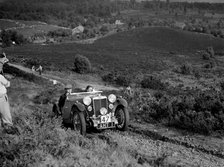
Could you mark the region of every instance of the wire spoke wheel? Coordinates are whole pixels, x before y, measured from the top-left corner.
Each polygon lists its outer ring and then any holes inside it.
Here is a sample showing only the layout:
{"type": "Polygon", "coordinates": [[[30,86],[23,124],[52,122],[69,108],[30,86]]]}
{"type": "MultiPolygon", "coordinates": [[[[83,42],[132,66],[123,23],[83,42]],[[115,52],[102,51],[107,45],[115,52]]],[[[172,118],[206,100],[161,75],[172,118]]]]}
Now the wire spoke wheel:
{"type": "Polygon", "coordinates": [[[117,126],[118,128],[122,128],[124,126],[125,122],[125,114],[123,109],[121,108],[120,108],[116,111],[116,115],[115,115],[118,121],[118,125],[117,126]]]}
{"type": "Polygon", "coordinates": [[[73,122],[75,132],[76,131],[81,131],[81,123],[80,118],[77,112],[76,114],[75,112],[73,122]]]}

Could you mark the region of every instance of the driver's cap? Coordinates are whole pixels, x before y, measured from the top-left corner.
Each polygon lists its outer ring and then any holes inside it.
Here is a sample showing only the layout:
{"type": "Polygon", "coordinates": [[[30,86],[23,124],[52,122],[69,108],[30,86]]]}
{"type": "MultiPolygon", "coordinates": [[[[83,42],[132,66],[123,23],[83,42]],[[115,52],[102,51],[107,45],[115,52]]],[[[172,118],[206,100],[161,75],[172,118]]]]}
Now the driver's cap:
{"type": "Polygon", "coordinates": [[[65,89],[72,89],[72,85],[70,84],[66,84],[65,87],[65,89]]]}

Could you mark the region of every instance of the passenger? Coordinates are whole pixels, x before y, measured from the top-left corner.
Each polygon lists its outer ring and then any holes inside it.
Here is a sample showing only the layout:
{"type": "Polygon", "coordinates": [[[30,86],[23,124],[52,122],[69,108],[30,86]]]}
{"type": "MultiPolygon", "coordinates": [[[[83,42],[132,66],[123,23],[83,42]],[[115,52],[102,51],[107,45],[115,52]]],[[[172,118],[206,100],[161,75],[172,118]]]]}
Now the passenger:
{"type": "Polygon", "coordinates": [[[85,90],[87,92],[94,92],[95,91],[93,87],[94,86],[88,85],[85,90]]]}
{"type": "Polygon", "coordinates": [[[61,112],[63,107],[65,103],[65,101],[68,95],[72,93],[72,85],[71,84],[67,84],[65,87],[65,91],[63,95],[60,96],[58,104],[60,114],[59,112],[59,115],[63,114],[61,112]]]}

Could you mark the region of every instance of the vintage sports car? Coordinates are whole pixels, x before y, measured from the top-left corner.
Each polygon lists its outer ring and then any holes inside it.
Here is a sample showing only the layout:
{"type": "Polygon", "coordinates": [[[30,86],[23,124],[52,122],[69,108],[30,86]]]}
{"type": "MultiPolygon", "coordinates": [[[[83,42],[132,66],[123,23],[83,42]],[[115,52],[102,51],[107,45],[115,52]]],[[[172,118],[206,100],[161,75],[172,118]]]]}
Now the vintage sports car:
{"type": "Polygon", "coordinates": [[[87,128],[93,127],[97,129],[102,129],[115,128],[119,130],[123,131],[127,130],[129,122],[129,113],[127,109],[128,104],[126,100],[121,97],[117,97],[113,94],[108,95],[110,96],[101,95],[102,91],[96,91],[92,92],[85,92],[73,93],[69,94],[65,100],[63,107],[59,108],[60,105],[54,103],[53,110],[54,113],[61,113],[63,119],[63,123],[69,124],[73,125],[74,129],[78,131],[85,136],[87,128]]]}

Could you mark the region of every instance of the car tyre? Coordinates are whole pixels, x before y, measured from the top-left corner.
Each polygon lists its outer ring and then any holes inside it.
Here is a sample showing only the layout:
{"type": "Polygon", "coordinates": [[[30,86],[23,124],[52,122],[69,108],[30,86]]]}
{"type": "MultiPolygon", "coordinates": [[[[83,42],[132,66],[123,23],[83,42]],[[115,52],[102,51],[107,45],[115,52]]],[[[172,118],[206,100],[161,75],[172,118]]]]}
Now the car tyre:
{"type": "Polygon", "coordinates": [[[118,107],[115,111],[115,117],[117,118],[118,122],[118,124],[116,126],[117,129],[121,131],[125,131],[128,130],[129,120],[129,114],[128,110],[124,107],[118,107]]]}
{"type": "Polygon", "coordinates": [[[86,134],[86,124],[85,117],[83,112],[75,111],[73,115],[73,126],[75,131],[79,131],[81,135],[85,136],[86,134]]]}

